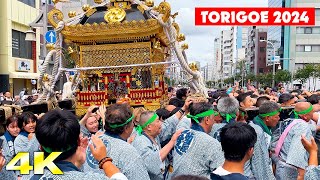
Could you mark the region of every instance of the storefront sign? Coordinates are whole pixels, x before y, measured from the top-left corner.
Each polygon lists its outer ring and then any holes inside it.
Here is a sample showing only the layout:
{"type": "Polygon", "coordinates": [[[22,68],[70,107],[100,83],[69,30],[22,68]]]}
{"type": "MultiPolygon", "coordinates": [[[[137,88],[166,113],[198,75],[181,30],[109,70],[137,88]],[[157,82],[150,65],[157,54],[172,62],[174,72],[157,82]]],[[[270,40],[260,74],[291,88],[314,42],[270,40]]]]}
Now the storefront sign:
{"type": "Polygon", "coordinates": [[[31,67],[31,64],[29,60],[27,60],[17,59],[16,62],[16,66],[15,70],[17,71],[21,71],[26,72],[30,71],[31,67]]]}

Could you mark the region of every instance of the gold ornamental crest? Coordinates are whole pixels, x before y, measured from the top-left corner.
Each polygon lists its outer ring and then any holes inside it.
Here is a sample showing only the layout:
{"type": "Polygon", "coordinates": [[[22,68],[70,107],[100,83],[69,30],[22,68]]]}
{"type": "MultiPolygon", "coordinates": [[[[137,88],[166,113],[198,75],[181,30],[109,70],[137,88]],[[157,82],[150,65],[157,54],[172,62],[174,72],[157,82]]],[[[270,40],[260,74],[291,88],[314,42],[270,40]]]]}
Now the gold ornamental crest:
{"type": "Polygon", "coordinates": [[[126,14],[126,13],[123,9],[119,8],[115,8],[117,7],[113,8],[112,8],[107,11],[104,17],[105,21],[109,23],[120,22],[125,18],[126,14]]]}

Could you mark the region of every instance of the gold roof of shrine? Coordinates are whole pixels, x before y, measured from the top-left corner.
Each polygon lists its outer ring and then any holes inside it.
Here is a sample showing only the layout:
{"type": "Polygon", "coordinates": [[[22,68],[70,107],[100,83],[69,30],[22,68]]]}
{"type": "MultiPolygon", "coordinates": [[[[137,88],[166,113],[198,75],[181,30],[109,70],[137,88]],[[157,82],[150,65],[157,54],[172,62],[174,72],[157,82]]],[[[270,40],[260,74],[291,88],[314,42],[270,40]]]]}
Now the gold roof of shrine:
{"type": "MultiPolygon", "coordinates": [[[[157,20],[147,15],[147,7],[144,3],[140,5],[136,4],[131,4],[130,0],[111,0],[110,4],[93,7],[86,5],[83,8],[84,14],[80,19],[79,23],[72,25],[66,25],[61,32],[65,38],[65,42],[70,43],[77,43],[86,44],[99,43],[143,41],[149,40],[153,37],[157,37],[164,46],[169,46],[169,41],[164,32],[163,28],[157,20]]],[[[61,11],[55,8],[48,13],[48,19],[50,23],[55,29],[58,25],[58,22],[64,19],[61,11]]],[[[72,17],[76,16],[76,12],[70,12],[68,17],[72,17]]]]}

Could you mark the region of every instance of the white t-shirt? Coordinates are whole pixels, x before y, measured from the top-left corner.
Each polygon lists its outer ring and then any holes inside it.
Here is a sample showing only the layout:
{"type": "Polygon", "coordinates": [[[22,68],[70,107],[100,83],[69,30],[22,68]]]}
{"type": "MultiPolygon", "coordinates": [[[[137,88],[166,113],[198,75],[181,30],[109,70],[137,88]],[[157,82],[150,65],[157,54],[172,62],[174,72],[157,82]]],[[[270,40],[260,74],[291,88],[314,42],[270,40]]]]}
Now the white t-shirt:
{"type": "Polygon", "coordinates": [[[219,175],[219,176],[223,176],[231,174],[232,173],[222,168],[222,166],[220,166],[215,170],[214,169],[213,173],[219,175]]]}

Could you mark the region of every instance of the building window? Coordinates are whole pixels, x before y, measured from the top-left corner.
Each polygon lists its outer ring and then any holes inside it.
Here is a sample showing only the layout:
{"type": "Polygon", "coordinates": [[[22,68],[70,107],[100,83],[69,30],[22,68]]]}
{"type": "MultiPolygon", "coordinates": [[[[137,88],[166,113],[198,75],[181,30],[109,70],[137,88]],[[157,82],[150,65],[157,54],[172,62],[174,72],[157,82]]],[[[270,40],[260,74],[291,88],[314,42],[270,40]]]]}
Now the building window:
{"type": "Polygon", "coordinates": [[[266,48],[264,47],[260,47],[260,52],[265,52],[266,50],[266,48]]]}
{"type": "Polygon", "coordinates": [[[308,46],[304,46],[304,51],[307,52],[311,52],[312,50],[311,46],[307,45],[308,46]]]}
{"type": "Polygon", "coordinates": [[[296,51],[299,52],[320,52],[320,45],[297,45],[296,47],[296,51]]]}
{"type": "Polygon", "coordinates": [[[312,48],[312,52],[320,52],[320,45],[313,45],[312,48]]]}
{"type": "Polygon", "coordinates": [[[304,34],[304,28],[302,27],[297,27],[296,32],[298,34],[304,34]]]}
{"type": "Polygon", "coordinates": [[[320,26],[315,26],[313,27],[297,27],[296,29],[296,33],[299,34],[320,34],[320,26]]]}
{"type": "Polygon", "coordinates": [[[304,34],[312,34],[312,28],[310,27],[305,27],[304,30],[304,34]]]}
{"type": "Polygon", "coordinates": [[[316,8],[315,10],[315,14],[316,16],[320,16],[320,8],[316,8]]]}
{"type": "Polygon", "coordinates": [[[35,8],[35,0],[17,0],[19,1],[30,6],[35,8]]]}
{"type": "Polygon", "coordinates": [[[318,25],[317,27],[313,27],[312,32],[314,34],[320,34],[320,27],[318,25]]]}
{"type": "Polygon", "coordinates": [[[12,30],[12,56],[15,57],[28,59],[32,59],[32,42],[30,41],[25,41],[26,34],[25,33],[14,30],[12,30]]]}

